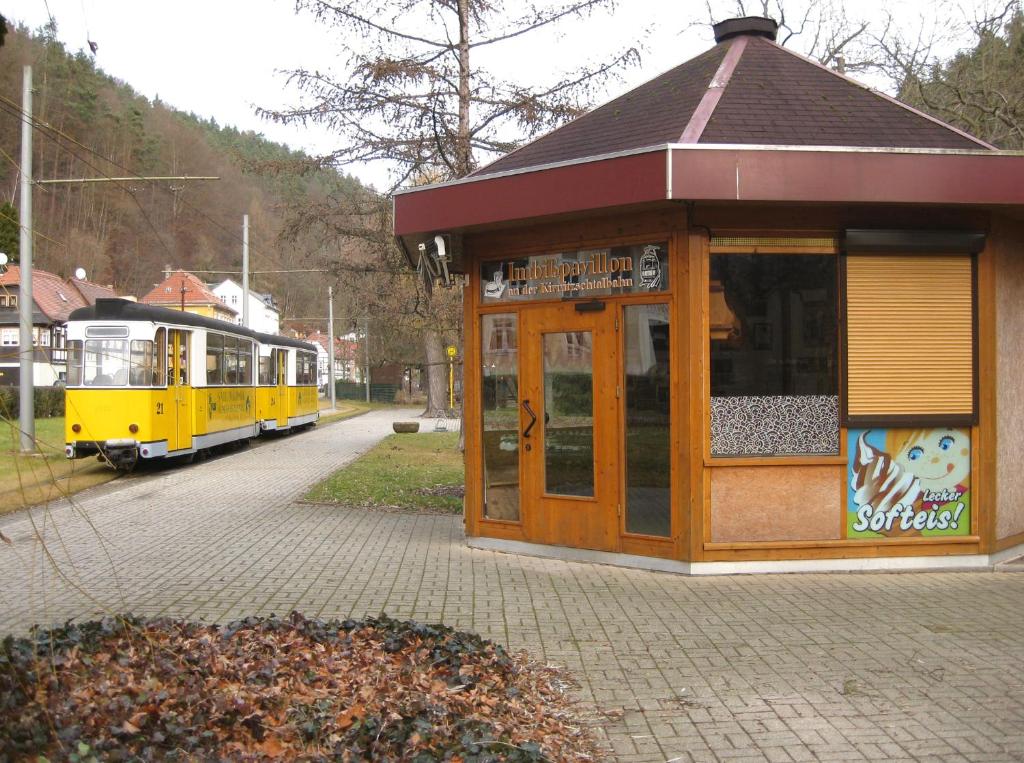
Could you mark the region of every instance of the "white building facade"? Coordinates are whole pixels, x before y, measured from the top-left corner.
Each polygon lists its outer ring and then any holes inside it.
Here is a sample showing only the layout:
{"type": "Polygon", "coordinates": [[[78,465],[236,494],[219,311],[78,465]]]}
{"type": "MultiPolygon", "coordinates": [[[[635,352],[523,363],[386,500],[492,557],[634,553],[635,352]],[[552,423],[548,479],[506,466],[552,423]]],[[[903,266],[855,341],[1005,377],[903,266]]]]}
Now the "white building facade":
{"type": "MultiPolygon", "coordinates": [[[[268,294],[263,294],[249,289],[249,328],[255,331],[271,334],[280,334],[280,313],[274,304],[272,296],[268,294]]],[[[243,303],[243,290],[241,285],[230,279],[226,280],[209,288],[227,305],[238,311],[237,324],[242,325],[243,303]]]]}

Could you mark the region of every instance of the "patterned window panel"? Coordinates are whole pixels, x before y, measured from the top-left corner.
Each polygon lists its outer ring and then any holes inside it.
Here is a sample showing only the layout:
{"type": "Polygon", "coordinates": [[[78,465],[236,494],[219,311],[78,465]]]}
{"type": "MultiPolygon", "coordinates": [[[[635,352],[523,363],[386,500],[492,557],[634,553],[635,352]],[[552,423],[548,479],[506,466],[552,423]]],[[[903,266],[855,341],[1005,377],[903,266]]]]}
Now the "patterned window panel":
{"type": "Polygon", "coordinates": [[[838,396],[739,396],[735,397],[712,397],[711,402],[711,455],[716,456],[838,455],[840,450],[838,396]]]}

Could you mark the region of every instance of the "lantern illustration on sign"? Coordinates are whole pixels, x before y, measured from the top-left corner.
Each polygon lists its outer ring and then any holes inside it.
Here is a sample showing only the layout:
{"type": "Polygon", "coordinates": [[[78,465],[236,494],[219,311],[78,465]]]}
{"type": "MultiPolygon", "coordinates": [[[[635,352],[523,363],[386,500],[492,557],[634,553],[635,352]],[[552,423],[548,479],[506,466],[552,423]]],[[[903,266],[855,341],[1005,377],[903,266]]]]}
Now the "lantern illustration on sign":
{"type": "Polygon", "coordinates": [[[640,282],[642,287],[648,290],[654,290],[660,288],[662,275],[660,260],[657,253],[658,247],[650,245],[645,247],[640,260],[640,282]]]}

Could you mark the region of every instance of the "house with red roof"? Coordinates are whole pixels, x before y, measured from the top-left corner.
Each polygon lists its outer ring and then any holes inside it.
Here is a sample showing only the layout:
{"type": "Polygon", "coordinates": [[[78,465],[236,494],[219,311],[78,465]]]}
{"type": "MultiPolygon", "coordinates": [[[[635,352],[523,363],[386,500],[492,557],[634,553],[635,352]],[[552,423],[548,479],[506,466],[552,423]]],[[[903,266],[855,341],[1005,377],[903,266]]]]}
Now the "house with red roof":
{"type": "MultiPolygon", "coordinates": [[[[334,337],[334,380],[356,380],[361,367],[356,361],[359,345],[355,340],[343,337],[334,337]]],[[[307,335],[303,340],[312,343],[317,347],[318,361],[318,387],[323,387],[329,383],[330,373],[329,335],[319,330],[307,335]]]]}
{"type": "Polygon", "coordinates": [[[456,271],[467,276],[464,306],[465,535],[474,547],[689,573],[984,567],[1024,551],[1024,406],[1018,369],[1024,338],[1024,156],[990,144],[778,45],[772,19],[743,17],[715,24],[716,43],[710,50],[456,181],[401,190],[394,199],[394,233],[410,264],[428,275],[456,271]]]}
{"type": "Polygon", "coordinates": [[[67,282],[78,291],[89,306],[95,305],[98,299],[116,298],[118,296],[112,285],[105,285],[98,284],[83,278],[71,277],[67,282]]]}
{"type": "Polygon", "coordinates": [[[166,307],[235,323],[238,311],[226,304],[198,277],[183,270],[172,271],[168,269],[165,273],[165,278],[149,292],[140,298],[141,303],[166,307]]]}
{"type": "MultiPolygon", "coordinates": [[[[34,268],[32,274],[33,310],[33,381],[36,386],[50,386],[66,378],[66,348],[64,327],[71,311],[89,304],[77,288],[54,273],[34,268]]],[[[10,265],[0,276],[0,386],[18,385],[20,377],[20,292],[21,270],[18,265],[10,265]]]]}

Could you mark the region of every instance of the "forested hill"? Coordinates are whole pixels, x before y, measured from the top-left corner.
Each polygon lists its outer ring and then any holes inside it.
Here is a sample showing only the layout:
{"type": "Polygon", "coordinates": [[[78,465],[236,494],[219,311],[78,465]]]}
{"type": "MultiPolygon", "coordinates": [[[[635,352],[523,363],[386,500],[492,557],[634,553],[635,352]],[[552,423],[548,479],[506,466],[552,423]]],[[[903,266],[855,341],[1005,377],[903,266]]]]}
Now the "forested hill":
{"type": "MultiPolygon", "coordinates": [[[[240,270],[242,214],[249,214],[253,270],[307,268],[322,244],[307,237],[285,242],[278,239],[289,218],[289,211],[361,191],[357,180],[325,169],[301,173],[295,167],[308,157],[250,131],[243,132],[142,97],[128,85],[103,73],[86,53],[71,54],[47,32],[13,28],[0,48],[0,206],[0,227],[9,235],[17,203],[22,65],[33,65],[35,118],[48,126],[34,132],[33,171],[36,179],[144,176],[218,176],[217,181],[161,182],[133,181],[37,186],[34,197],[35,265],[66,277],[82,266],[92,281],[114,284],[120,292],[138,295],[149,290],[167,265],[194,270],[240,270]]],[[[279,300],[298,304],[309,298],[300,279],[267,274],[256,279],[255,288],[274,291],[279,300]]]]}

